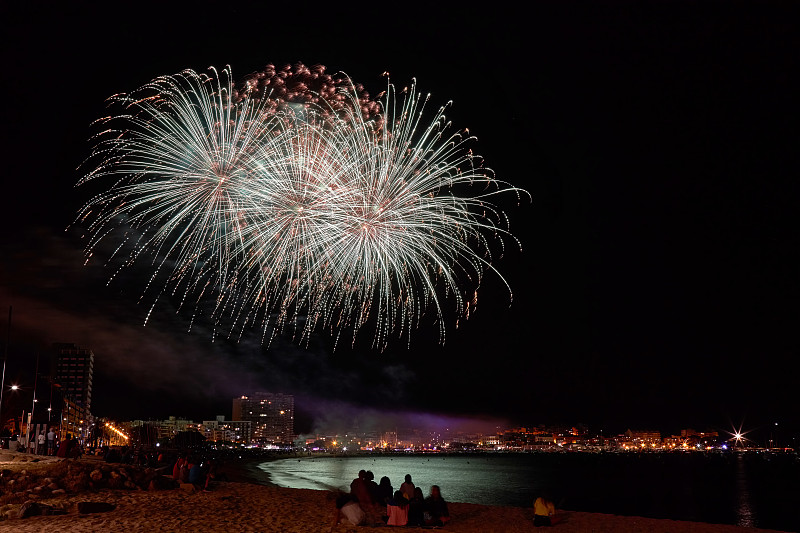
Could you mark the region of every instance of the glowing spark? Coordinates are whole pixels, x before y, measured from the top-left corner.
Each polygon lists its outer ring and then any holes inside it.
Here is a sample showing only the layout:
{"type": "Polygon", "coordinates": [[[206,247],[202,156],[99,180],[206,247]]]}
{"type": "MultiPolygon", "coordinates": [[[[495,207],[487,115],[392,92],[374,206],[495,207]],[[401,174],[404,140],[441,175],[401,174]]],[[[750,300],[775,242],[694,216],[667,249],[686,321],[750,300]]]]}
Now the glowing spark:
{"type": "Polygon", "coordinates": [[[153,257],[153,274],[144,291],[157,288],[153,306],[166,290],[197,307],[213,293],[213,318],[241,334],[247,326],[261,326],[266,338],[290,329],[306,341],[319,326],[328,329],[337,337],[346,329],[355,336],[368,322],[374,329],[373,346],[385,347],[390,336],[409,337],[427,312],[433,311],[443,343],[445,338],[444,302],[451,299],[455,315],[468,317],[485,271],[494,270],[490,244],[509,236],[505,216],[488,202],[493,195],[510,191],[519,197],[528,193],[496,180],[466,145],[474,140],[467,133],[451,132],[442,107],[426,120],[425,103],[414,83],[399,96],[390,82],[377,101],[345,75],[329,76],[320,65],[309,69],[302,64],[277,70],[272,66],[235,88],[228,68],[208,76],[191,71],[160,77],[131,94],[116,95],[109,100],[124,111],[100,121],[106,129],[96,137],[88,172],[79,184],[112,177],[114,184],[85,205],[76,220],[88,220],[90,235],[86,258],[119,227],[126,234],[112,257],[124,251],[130,254],[120,268],[130,266],[144,255],[153,257]],[[478,194],[466,195],[479,186],[478,194]]]}

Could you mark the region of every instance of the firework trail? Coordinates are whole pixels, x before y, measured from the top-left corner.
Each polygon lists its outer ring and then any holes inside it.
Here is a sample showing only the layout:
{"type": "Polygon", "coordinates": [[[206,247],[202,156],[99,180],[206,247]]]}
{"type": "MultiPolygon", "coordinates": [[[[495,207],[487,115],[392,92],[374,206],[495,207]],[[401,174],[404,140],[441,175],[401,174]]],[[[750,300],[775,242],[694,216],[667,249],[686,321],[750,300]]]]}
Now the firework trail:
{"type": "Polygon", "coordinates": [[[364,326],[374,327],[373,346],[385,348],[390,337],[409,337],[426,313],[434,314],[443,343],[446,334],[444,301],[452,301],[454,315],[468,317],[484,273],[492,268],[491,243],[496,242],[502,251],[504,237],[509,237],[505,216],[488,201],[495,194],[511,192],[519,196],[528,194],[495,179],[466,146],[472,139],[459,132],[451,134],[442,107],[425,120],[426,99],[417,93],[415,83],[400,96],[391,84],[375,99],[344,75],[330,76],[321,65],[310,69],[300,64],[254,74],[235,87],[228,69],[208,76],[189,71],[159,78],[130,94],[112,96],[111,103],[124,111],[97,121],[107,128],[97,135],[87,165],[92,168],[79,183],[112,178],[115,183],[87,203],[77,217],[91,231],[87,255],[117,227],[124,228],[132,242],[116,251],[130,250],[120,269],[131,265],[144,255],[153,258],[154,272],[149,284],[160,294],[167,290],[198,309],[205,300],[213,300],[212,319],[239,333],[252,326],[262,326],[265,339],[290,329],[303,341],[322,326],[337,338],[345,331],[352,331],[353,341],[364,326]]]}

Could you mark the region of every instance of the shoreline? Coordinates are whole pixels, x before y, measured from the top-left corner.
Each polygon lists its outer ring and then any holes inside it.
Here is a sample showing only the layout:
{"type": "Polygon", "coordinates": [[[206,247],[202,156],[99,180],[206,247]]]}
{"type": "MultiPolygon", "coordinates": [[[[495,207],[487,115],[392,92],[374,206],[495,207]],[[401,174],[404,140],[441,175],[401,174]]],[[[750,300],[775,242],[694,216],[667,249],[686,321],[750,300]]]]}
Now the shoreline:
{"type": "MultiPolygon", "coordinates": [[[[724,532],[728,533],[741,532],[774,532],[783,530],[777,530],[723,523],[699,522],[659,517],[613,514],[565,509],[559,509],[559,516],[567,522],[555,526],[564,531],[590,531],[598,533],[608,531],[652,531],[659,532],[663,531],[724,532]],[[589,525],[587,519],[599,519],[602,524],[610,520],[616,525],[607,530],[601,525],[589,525]],[[578,529],[574,529],[567,524],[572,517],[578,529]],[[663,525],[667,529],[661,529],[657,524],[663,525]],[[614,517],[612,521],[609,517],[614,517]]],[[[327,495],[339,489],[298,489],[279,486],[272,482],[268,473],[257,467],[259,463],[281,460],[304,460],[335,459],[343,456],[321,455],[284,457],[273,457],[263,460],[257,459],[242,460],[241,469],[241,477],[236,481],[272,487],[280,490],[313,491],[327,495]]],[[[501,510],[513,510],[510,514],[529,516],[532,528],[533,512],[532,507],[468,503],[448,500],[448,506],[463,507],[471,509],[470,513],[476,512],[471,508],[501,510]]],[[[460,529],[453,529],[452,523],[445,528],[454,531],[463,531],[460,529]]],[[[357,531],[374,528],[362,526],[357,531]]],[[[418,528],[408,528],[416,531],[418,528]]],[[[493,528],[485,531],[495,531],[493,528]]]]}
{"type": "MultiPolygon", "coordinates": [[[[20,504],[3,505],[0,524],[19,533],[37,532],[125,531],[129,533],[160,531],[216,532],[221,529],[240,532],[281,531],[291,533],[330,531],[334,514],[334,492],[324,490],[284,488],[265,484],[262,476],[257,484],[251,481],[255,462],[265,462],[263,458],[245,460],[239,466],[240,477],[235,481],[214,483],[210,492],[196,491],[190,486],[178,488],[100,488],[70,489],[69,481],[79,481],[93,469],[105,466],[127,471],[133,480],[138,470],[128,465],[108,465],[95,460],[45,461],[34,463],[21,460],[12,462],[0,461],[4,479],[1,490],[8,497],[24,475],[35,483],[15,501],[30,500],[62,508],[66,514],[16,518],[20,504]],[[34,492],[35,485],[55,474],[62,476],[47,480],[68,488],[59,495],[34,492]],[[102,502],[113,507],[109,512],[79,513],[80,502],[102,502]],[[15,475],[17,483],[7,483],[15,475]]],[[[622,531],[636,533],[670,533],[681,532],[704,533],[776,533],[772,530],[727,525],[569,511],[559,513],[563,521],[555,526],[554,531],[571,532],[615,533],[622,531]]],[[[448,501],[452,518],[445,530],[462,533],[519,533],[533,531],[533,508],[482,505],[448,501]]],[[[335,526],[333,532],[387,531],[387,526],[381,524],[368,526],[335,526]]],[[[237,469],[228,463],[225,474],[237,469]]],[[[402,528],[408,531],[428,530],[421,528],[402,528]]]]}

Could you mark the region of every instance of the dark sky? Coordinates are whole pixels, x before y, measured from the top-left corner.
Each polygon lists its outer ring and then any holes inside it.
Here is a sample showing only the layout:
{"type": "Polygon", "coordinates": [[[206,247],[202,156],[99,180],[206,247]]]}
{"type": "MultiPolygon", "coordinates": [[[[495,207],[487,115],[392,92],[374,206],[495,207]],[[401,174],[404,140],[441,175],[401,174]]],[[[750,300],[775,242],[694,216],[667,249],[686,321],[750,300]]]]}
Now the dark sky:
{"type": "Polygon", "coordinates": [[[534,3],[527,13],[488,2],[479,10],[450,6],[328,4],[327,8],[192,4],[182,9],[129,4],[122,6],[2,8],[2,231],[0,235],[0,301],[3,338],[7,306],[14,305],[9,362],[13,370],[30,364],[34,353],[57,341],[89,345],[97,355],[93,412],[114,418],[149,418],[177,414],[199,419],[230,412],[230,397],[258,389],[296,393],[304,429],[403,415],[412,425],[423,415],[490,418],[519,423],[583,422],[612,431],[634,426],[664,429],[797,423],[798,291],[798,107],[797,12],[787,3],[603,3],[590,6],[559,2],[534,3]],[[76,169],[89,152],[90,123],[102,115],[107,96],[133,90],[158,75],[229,64],[238,78],[266,65],[298,62],[325,65],[379,91],[384,70],[401,86],[414,77],[437,105],[453,99],[452,122],[479,136],[475,148],[500,178],[531,192],[531,204],[501,202],[523,247],[522,254],[511,246],[497,265],[514,290],[512,305],[500,280],[489,275],[480,290],[478,311],[440,347],[433,327],[416,332],[410,349],[400,340],[381,354],[366,341],[332,350],[332,340],[322,333],[305,348],[279,338],[267,348],[249,334],[238,344],[212,339],[202,321],[189,334],[186,317],[175,313],[175,302],[162,301],[146,327],[147,303],[138,304],[147,269],[135,268],[107,287],[113,270],[96,261],[84,267],[80,228],[64,231],[87,197],[73,186],[80,175],[76,169]]]}

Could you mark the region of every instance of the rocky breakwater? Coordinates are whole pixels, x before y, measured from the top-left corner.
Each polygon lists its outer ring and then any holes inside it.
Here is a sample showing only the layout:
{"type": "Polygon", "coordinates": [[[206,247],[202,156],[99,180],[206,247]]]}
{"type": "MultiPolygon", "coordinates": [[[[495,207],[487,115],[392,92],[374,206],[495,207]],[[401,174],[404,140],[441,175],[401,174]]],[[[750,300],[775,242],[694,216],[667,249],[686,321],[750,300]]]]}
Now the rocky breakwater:
{"type": "Polygon", "coordinates": [[[108,464],[91,459],[86,460],[65,460],[23,461],[3,462],[0,466],[0,520],[38,514],[61,514],[71,511],[59,507],[57,500],[60,495],[95,492],[104,489],[129,490],[147,490],[152,491],[176,488],[177,484],[170,478],[162,475],[154,469],[121,464],[108,464]],[[31,505],[46,498],[48,504],[31,505]]]}

